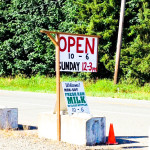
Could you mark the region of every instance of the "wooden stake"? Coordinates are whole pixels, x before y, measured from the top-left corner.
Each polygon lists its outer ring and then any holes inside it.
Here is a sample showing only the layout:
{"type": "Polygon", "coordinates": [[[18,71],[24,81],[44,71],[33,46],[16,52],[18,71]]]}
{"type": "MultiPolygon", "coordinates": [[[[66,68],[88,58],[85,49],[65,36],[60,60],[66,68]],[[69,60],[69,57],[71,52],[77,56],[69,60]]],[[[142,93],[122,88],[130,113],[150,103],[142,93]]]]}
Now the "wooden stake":
{"type": "MultiPolygon", "coordinates": [[[[56,47],[56,88],[57,102],[57,140],[60,141],[61,139],[61,124],[60,109],[60,64],[59,66],[60,59],[59,44],[57,44],[56,47]]],[[[59,43],[59,34],[56,34],[56,42],[59,43]]]]}
{"type": "Polygon", "coordinates": [[[120,61],[121,46],[122,42],[122,34],[123,28],[124,18],[125,6],[126,0],[122,0],[121,4],[120,17],[119,25],[118,36],[117,44],[116,57],[115,69],[114,78],[114,84],[117,84],[118,82],[118,72],[120,61]]]}
{"type": "Polygon", "coordinates": [[[60,108],[60,64],[59,66],[60,59],[59,44],[59,33],[54,32],[56,33],[56,41],[51,34],[51,32],[43,30],[39,31],[42,33],[48,34],[46,35],[51,39],[55,46],[56,50],[56,90],[57,100],[56,105],[57,109],[56,107],[57,117],[57,140],[60,141],[61,139],[61,123],[60,108]]]}

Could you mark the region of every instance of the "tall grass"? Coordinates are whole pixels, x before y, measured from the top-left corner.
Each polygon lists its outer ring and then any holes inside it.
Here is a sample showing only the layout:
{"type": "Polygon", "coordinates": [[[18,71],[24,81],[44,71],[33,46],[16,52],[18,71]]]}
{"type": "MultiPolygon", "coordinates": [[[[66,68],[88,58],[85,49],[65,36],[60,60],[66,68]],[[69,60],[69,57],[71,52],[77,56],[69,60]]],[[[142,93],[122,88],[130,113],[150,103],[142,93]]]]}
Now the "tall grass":
{"type": "MultiPolygon", "coordinates": [[[[141,87],[136,85],[130,84],[132,85],[124,84],[120,84],[114,85],[113,81],[107,79],[99,80],[87,80],[83,81],[85,90],[87,96],[109,97],[118,98],[140,99],[150,100],[150,84],[146,84],[146,85],[141,87]]],[[[29,78],[26,78],[21,76],[17,76],[14,78],[0,78],[0,89],[2,90],[25,91],[38,92],[51,93],[55,93],[56,89],[56,81],[55,77],[50,78],[50,77],[41,76],[37,75],[37,76],[29,78]]],[[[67,76],[62,76],[61,79],[61,81],[81,81],[81,79],[79,78],[74,78],[67,76]]]]}
{"type": "Polygon", "coordinates": [[[54,93],[56,89],[56,87],[55,78],[49,78],[42,76],[38,76],[37,74],[37,76],[29,78],[25,78],[20,76],[16,76],[15,78],[0,78],[0,89],[7,90],[19,91],[23,91],[40,92],[49,92],[54,93]]]}

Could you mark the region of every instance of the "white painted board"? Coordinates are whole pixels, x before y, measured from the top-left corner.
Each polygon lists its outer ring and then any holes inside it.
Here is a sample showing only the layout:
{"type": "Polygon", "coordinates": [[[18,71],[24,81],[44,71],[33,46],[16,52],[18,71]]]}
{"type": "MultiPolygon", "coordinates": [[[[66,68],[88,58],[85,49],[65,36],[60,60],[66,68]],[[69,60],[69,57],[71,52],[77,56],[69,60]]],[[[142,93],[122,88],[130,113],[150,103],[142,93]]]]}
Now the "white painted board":
{"type": "Polygon", "coordinates": [[[97,68],[98,46],[98,37],[85,36],[77,35],[70,35],[60,34],[59,40],[60,52],[60,71],[73,72],[97,72],[97,68]]]}
{"type": "Polygon", "coordinates": [[[76,82],[62,82],[62,86],[64,94],[65,99],[68,112],[69,115],[72,115],[74,113],[86,113],[90,114],[90,113],[86,97],[83,85],[83,82],[78,81],[76,82]]]}

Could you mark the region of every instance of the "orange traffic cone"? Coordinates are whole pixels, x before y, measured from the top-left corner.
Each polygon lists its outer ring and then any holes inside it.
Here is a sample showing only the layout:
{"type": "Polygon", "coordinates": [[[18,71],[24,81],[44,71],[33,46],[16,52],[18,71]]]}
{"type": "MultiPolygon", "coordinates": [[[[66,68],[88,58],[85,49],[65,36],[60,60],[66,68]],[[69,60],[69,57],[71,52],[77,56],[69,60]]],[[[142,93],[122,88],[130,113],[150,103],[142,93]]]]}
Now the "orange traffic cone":
{"type": "Polygon", "coordinates": [[[118,144],[116,141],[114,133],[113,124],[111,122],[109,131],[108,142],[105,144],[109,144],[113,145],[118,144]]]}

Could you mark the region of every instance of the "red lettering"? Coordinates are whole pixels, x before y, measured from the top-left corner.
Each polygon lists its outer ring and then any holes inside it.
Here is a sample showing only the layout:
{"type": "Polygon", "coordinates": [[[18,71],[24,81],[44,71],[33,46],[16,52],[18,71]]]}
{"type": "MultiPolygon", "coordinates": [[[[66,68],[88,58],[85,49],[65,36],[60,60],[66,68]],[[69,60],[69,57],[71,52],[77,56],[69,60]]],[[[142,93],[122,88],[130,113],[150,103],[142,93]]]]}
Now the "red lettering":
{"type": "Polygon", "coordinates": [[[82,62],[82,71],[87,71],[87,68],[86,70],[87,66],[87,62],[82,62]]]}
{"type": "Polygon", "coordinates": [[[87,48],[88,46],[91,52],[91,54],[94,54],[94,48],[95,38],[92,39],[92,46],[91,46],[89,41],[87,37],[86,39],[85,52],[86,54],[87,52],[87,48]]]}
{"type": "Polygon", "coordinates": [[[70,52],[70,47],[74,46],[75,45],[75,41],[74,37],[68,37],[68,52],[70,52]],[[73,41],[72,43],[70,42],[73,41]]]}
{"type": "MultiPolygon", "coordinates": [[[[65,43],[64,48],[61,48],[61,46],[58,47],[60,47],[60,51],[64,52],[65,51],[67,46],[67,42],[65,38],[66,37],[61,36],[59,40],[62,41],[60,40],[64,40],[64,45],[65,43]]],[[[59,43],[60,45],[60,42],[59,43]]]]}
{"type": "Polygon", "coordinates": [[[77,53],[83,53],[83,50],[79,50],[79,47],[81,47],[81,43],[80,45],[79,42],[80,40],[84,40],[84,38],[82,37],[77,37],[77,43],[76,47],[77,49],[77,53]]]}

